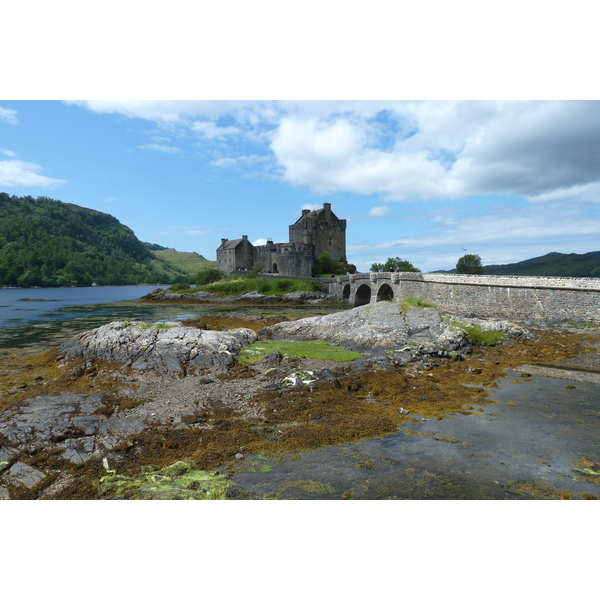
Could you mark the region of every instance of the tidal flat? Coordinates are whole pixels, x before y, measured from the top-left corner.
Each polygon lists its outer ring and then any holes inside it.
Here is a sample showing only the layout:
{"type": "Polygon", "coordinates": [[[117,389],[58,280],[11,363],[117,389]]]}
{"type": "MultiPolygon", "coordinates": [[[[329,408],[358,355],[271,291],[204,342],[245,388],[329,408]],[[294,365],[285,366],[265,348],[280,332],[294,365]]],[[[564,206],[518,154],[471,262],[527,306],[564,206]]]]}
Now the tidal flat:
{"type": "MultiPolygon", "coordinates": [[[[74,427],[50,434],[48,444],[34,444],[9,455],[0,484],[10,499],[186,498],[180,480],[171,497],[164,485],[154,495],[150,484],[141,492],[136,480],[160,479],[165,468],[207,474],[188,478],[191,497],[212,497],[207,481],[218,480],[222,498],[243,499],[597,499],[598,491],[600,397],[598,384],[535,375],[522,369],[523,365],[552,364],[599,351],[599,330],[563,324],[533,330],[535,339],[502,341],[494,346],[476,346],[461,360],[435,358],[382,368],[360,368],[353,363],[295,357],[234,366],[219,374],[201,374],[169,380],[133,372],[117,363],[81,361],[66,366],[57,359],[57,350],[41,353],[8,352],[1,357],[0,416],[44,409],[44,398],[61,398],[75,417],[85,413],[90,431],[112,430],[110,449],[90,451],[91,459],[71,460],[85,432],[74,427]],[[284,377],[304,372],[318,373],[318,381],[291,386],[281,385],[284,377]],[[15,465],[26,465],[31,477],[19,479],[15,465]]],[[[213,320],[214,327],[259,327],[260,317],[229,314],[226,321],[213,320]]],[[[13,448],[0,433],[0,447],[13,448]]],[[[271,313],[264,324],[271,325],[277,316],[271,313]]],[[[212,326],[209,317],[201,326],[212,326]]]]}

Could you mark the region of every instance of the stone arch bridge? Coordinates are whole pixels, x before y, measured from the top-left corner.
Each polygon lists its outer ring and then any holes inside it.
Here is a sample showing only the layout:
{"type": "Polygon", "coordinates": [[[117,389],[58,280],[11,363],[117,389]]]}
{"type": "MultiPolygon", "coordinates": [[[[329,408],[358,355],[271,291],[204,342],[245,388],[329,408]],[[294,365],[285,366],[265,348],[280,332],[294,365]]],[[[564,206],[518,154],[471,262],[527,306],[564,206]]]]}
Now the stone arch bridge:
{"type": "Polygon", "coordinates": [[[329,279],[321,280],[328,293],[353,306],[357,306],[384,301],[400,301],[409,297],[423,298],[432,302],[443,312],[474,316],[483,318],[561,320],[574,320],[600,324],[600,278],[546,277],[475,275],[459,275],[428,273],[360,273],[329,279]]]}

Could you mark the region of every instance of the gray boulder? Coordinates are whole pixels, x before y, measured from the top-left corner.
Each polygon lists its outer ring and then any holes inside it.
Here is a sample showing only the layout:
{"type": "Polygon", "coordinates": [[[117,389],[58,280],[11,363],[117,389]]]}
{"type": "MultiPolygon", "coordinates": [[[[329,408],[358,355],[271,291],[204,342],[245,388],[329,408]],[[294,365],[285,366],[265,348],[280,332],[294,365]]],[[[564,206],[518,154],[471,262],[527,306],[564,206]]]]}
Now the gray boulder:
{"type": "Polygon", "coordinates": [[[290,322],[279,323],[261,330],[261,335],[273,339],[295,339],[300,340],[321,339],[356,351],[373,353],[395,351],[404,351],[432,353],[466,350],[469,344],[468,338],[463,330],[443,322],[438,311],[432,308],[423,308],[410,307],[404,315],[398,303],[388,302],[381,302],[376,304],[363,306],[323,316],[311,317],[290,322]]]}
{"type": "Polygon", "coordinates": [[[165,323],[151,326],[141,322],[113,322],[96,329],[82,333],[72,338],[61,346],[61,354],[66,359],[96,358],[111,361],[121,362],[134,369],[153,371],[162,374],[185,374],[190,368],[203,369],[221,369],[234,362],[243,346],[253,343],[257,338],[256,333],[250,329],[242,328],[225,331],[200,330],[192,327],[185,327],[178,323],[165,323]]]}

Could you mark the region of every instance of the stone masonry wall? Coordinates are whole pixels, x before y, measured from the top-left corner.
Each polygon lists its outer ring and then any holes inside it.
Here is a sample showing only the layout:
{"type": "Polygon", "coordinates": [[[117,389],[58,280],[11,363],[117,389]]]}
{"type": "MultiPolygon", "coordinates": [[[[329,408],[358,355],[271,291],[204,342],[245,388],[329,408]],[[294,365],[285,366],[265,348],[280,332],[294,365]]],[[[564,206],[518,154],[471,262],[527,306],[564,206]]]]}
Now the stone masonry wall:
{"type": "MultiPolygon", "coordinates": [[[[354,305],[356,301],[356,290],[367,283],[371,290],[370,302],[376,302],[382,286],[391,286],[394,301],[413,296],[430,300],[443,312],[480,317],[523,320],[582,319],[588,322],[600,323],[600,278],[560,278],[544,277],[403,273],[371,273],[337,278],[334,282],[328,282],[330,293],[342,299],[345,286],[351,285],[348,301],[354,305]]],[[[385,294],[380,293],[380,299],[386,299],[385,294]]]]}

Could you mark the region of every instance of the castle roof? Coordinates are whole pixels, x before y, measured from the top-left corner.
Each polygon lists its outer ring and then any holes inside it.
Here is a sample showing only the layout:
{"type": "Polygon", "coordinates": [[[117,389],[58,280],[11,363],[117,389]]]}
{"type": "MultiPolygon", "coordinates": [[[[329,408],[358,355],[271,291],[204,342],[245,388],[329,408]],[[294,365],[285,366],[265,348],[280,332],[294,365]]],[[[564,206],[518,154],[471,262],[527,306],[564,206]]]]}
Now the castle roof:
{"type": "Polygon", "coordinates": [[[234,249],[243,242],[247,240],[247,236],[243,236],[245,237],[233,240],[223,239],[221,245],[216,250],[223,250],[234,249]]]}
{"type": "Polygon", "coordinates": [[[330,220],[337,221],[341,220],[331,211],[331,204],[324,203],[323,208],[318,209],[310,211],[308,210],[302,210],[302,216],[293,224],[296,225],[300,223],[305,219],[316,220],[314,219],[323,220],[330,220]]]}

